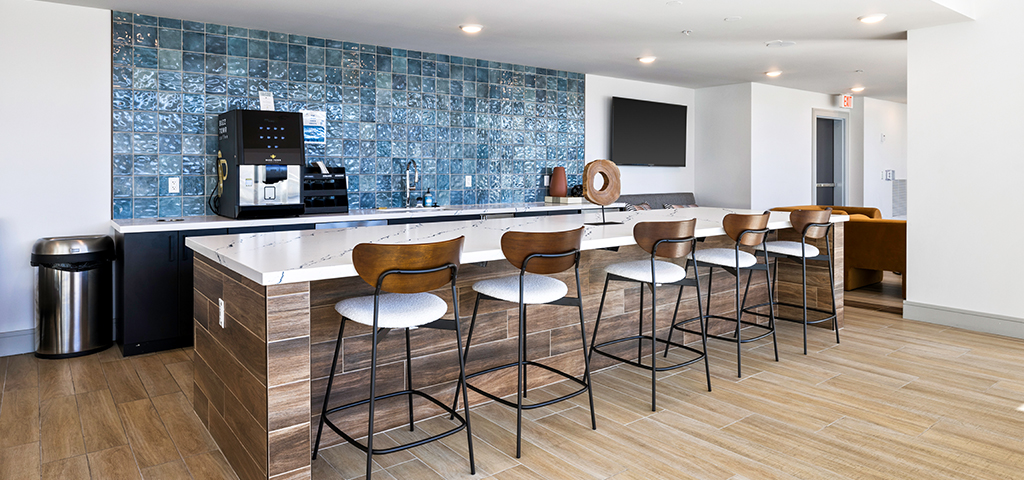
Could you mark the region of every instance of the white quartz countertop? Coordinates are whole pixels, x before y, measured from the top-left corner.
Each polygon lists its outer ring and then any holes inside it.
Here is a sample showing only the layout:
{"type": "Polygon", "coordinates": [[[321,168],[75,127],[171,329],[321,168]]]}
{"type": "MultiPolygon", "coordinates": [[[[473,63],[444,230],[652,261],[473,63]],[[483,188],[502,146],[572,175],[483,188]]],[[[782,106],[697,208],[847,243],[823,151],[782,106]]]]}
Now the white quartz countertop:
{"type": "MultiPolygon", "coordinates": [[[[601,212],[588,212],[584,214],[493,219],[449,222],[357,227],[328,230],[310,230],[186,238],[186,247],[262,285],[271,285],[356,276],[351,256],[354,246],[360,243],[423,243],[447,240],[462,236],[466,237],[462,258],[463,263],[504,260],[500,245],[500,236],[509,230],[547,232],[573,230],[586,222],[600,222],[601,212]]],[[[720,223],[727,213],[762,213],[755,211],[706,207],[677,209],[662,209],[633,212],[607,212],[607,221],[622,221],[621,225],[586,226],[582,243],[583,250],[622,246],[635,244],[632,234],[633,226],[640,221],[663,221],[697,218],[696,237],[708,237],[726,234],[720,223]]],[[[790,228],[789,212],[772,212],[769,223],[771,229],[790,228]]],[[[832,222],[845,222],[849,216],[833,215],[832,222]]]]}
{"type": "MultiPolygon", "coordinates": [[[[522,204],[496,204],[449,206],[430,208],[353,209],[346,213],[260,219],[246,219],[238,220],[216,215],[178,218],[174,219],[119,219],[110,221],[114,230],[123,234],[168,231],[178,231],[229,228],[262,227],[269,226],[353,222],[411,218],[420,218],[471,215],[489,215],[528,212],[571,210],[600,209],[599,205],[585,201],[577,204],[530,203],[522,204]]],[[[607,208],[615,209],[623,207],[624,203],[615,203],[607,208]]]]}

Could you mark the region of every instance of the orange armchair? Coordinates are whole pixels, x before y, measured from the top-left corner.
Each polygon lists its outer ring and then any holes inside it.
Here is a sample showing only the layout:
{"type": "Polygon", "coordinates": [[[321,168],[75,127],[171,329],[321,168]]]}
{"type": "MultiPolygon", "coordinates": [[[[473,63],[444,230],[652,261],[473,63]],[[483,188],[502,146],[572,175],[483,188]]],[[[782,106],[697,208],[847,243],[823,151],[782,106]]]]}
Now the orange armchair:
{"type": "MultiPolygon", "coordinates": [[[[902,280],[903,297],[906,298],[906,220],[883,219],[878,208],[864,207],[832,206],[834,214],[847,214],[851,217],[844,227],[845,234],[844,247],[844,290],[852,290],[882,281],[884,271],[900,272],[902,280]]],[[[820,210],[831,206],[795,206],[774,208],[775,211],[812,210],[820,210]]]]}

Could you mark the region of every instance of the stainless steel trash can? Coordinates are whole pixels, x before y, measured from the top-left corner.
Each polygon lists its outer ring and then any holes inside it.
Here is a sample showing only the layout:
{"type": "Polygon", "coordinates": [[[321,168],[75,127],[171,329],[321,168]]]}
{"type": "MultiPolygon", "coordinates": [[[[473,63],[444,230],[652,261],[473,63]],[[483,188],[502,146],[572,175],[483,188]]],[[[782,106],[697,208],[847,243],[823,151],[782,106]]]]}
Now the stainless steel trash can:
{"type": "Polygon", "coordinates": [[[112,261],[114,257],[114,243],[110,237],[104,235],[42,238],[35,242],[31,256],[31,265],[37,267],[35,286],[36,342],[36,356],[42,358],[64,358],[85,355],[108,348],[113,342],[112,289],[112,261]]]}

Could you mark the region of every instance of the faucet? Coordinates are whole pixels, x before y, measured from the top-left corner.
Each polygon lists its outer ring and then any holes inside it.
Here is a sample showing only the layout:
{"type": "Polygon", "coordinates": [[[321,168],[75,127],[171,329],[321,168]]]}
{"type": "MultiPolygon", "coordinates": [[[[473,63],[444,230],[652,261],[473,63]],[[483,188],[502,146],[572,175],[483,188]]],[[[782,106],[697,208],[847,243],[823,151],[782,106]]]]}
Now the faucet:
{"type": "Polygon", "coordinates": [[[418,167],[415,160],[411,160],[406,164],[405,175],[405,185],[406,203],[406,207],[412,207],[411,198],[411,191],[416,190],[416,186],[413,185],[414,182],[418,186],[418,167]],[[412,182],[410,182],[410,167],[414,172],[414,177],[412,182]]]}

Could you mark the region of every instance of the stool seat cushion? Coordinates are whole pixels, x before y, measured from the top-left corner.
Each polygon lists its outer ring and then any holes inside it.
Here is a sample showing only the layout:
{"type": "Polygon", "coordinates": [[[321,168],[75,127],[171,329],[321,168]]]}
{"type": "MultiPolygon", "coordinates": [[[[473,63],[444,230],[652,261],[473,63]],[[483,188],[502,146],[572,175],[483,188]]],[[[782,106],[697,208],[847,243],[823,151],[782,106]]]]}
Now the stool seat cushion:
{"type": "MultiPolygon", "coordinates": [[[[562,281],[542,275],[526,274],[523,278],[523,295],[525,304],[545,304],[565,297],[568,291],[567,285],[562,281]]],[[[500,278],[484,280],[475,283],[472,288],[477,292],[495,298],[511,302],[519,303],[519,275],[500,278]]]]}
{"type": "Polygon", "coordinates": [[[819,249],[811,244],[806,244],[802,253],[801,246],[801,242],[789,241],[770,241],[766,243],[766,250],[769,252],[784,255],[799,257],[803,255],[807,257],[816,257],[819,253],[819,249]]]}
{"type": "Polygon", "coordinates": [[[757,263],[754,255],[744,251],[739,251],[739,266],[736,265],[736,254],[734,249],[728,248],[714,248],[710,249],[697,250],[694,254],[696,261],[725,267],[738,268],[744,268],[752,266],[757,263]]]}
{"type": "MultiPolygon", "coordinates": [[[[447,303],[435,294],[425,293],[403,294],[392,293],[380,295],[379,299],[378,328],[404,328],[417,327],[437,320],[444,316],[448,309],[447,303]]],[[[370,295],[342,300],[335,305],[336,311],[346,318],[365,325],[373,326],[374,302],[374,297],[370,295]]]]}
{"type": "MultiPolygon", "coordinates": [[[[606,267],[606,272],[615,275],[646,283],[652,283],[651,272],[651,264],[650,260],[640,260],[636,261],[613,264],[606,267]]],[[[686,277],[686,269],[678,264],[662,261],[655,261],[655,275],[658,283],[671,283],[679,281],[686,277]]]]}

